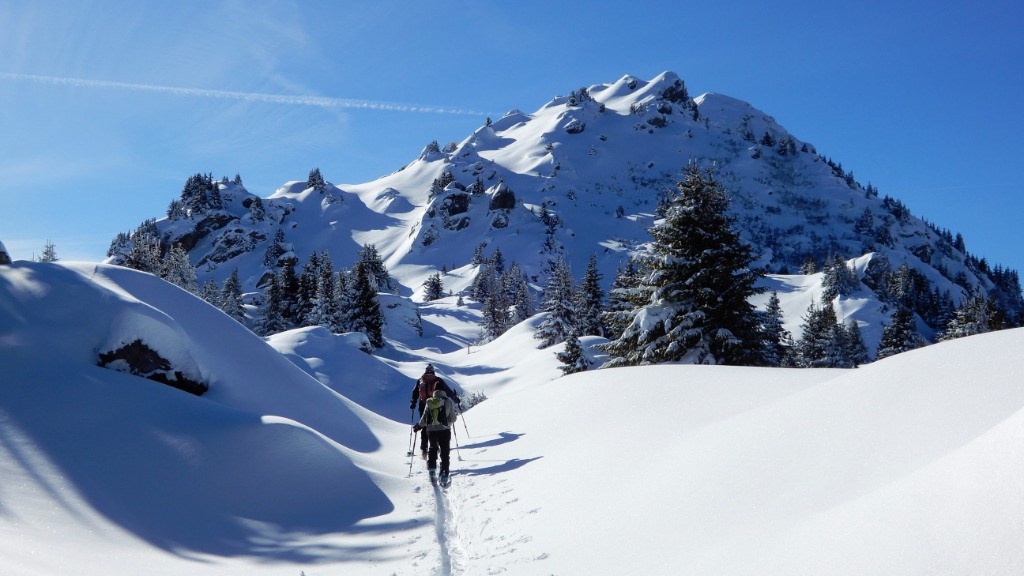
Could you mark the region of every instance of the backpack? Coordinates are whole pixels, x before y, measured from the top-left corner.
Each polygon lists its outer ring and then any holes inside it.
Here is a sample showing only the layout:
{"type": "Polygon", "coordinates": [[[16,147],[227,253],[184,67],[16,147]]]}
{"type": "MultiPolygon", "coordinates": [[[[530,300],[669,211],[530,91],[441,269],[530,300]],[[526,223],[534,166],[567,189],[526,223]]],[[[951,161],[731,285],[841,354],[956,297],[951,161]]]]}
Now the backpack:
{"type": "Polygon", "coordinates": [[[429,384],[422,379],[418,380],[419,395],[420,401],[424,401],[430,398],[433,394],[439,379],[435,379],[429,384]]]}
{"type": "Polygon", "coordinates": [[[426,412],[428,416],[428,426],[449,426],[446,407],[444,398],[439,398],[431,397],[426,404],[426,412]]]}

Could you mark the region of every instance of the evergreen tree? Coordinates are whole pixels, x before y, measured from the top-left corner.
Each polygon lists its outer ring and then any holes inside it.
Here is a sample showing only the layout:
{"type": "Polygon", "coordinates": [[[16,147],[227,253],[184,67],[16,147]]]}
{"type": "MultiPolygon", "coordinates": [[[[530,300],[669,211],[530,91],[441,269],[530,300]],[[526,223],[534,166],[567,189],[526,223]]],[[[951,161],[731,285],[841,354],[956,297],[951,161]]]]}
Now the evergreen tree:
{"type": "Polygon", "coordinates": [[[340,332],[341,318],[341,300],[336,289],[336,281],[333,269],[333,264],[328,252],[324,249],[319,260],[319,272],[316,282],[316,293],[310,310],[306,318],[306,325],[325,327],[333,332],[340,332]]]}
{"type": "Polygon", "coordinates": [[[858,326],[845,326],[839,323],[831,301],[827,301],[818,308],[813,301],[809,307],[802,326],[802,335],[795,348],[792,362],[794,366],[806,368],[852,368],[861,361],[867,361],[867,352],[858,326]]]}
{"type": "Polygon", "coordinates": [[[793,345],[791,334],[785,328],[783,322],[784,318],[777,292],[772,292],[765,311],[762,316],[762,332],[765,346],[764,361],[766,366],[781,366],[785,364],[793,345]]]}
{"type": "Polygon", "coordinates": [[[596,254],[592,253],[588,261],[588,265],[580,284],[576,300],[577,333],[587,335],[606,336],[605,328],[602,319],[604,294],[600,285],[602,277],[597,268],[596,254]]]}
{"type": "Polygon", "coordinates": [[[327,190],[327,185],[318,168],[314,168],[309,173],[306,184],[307,189],[311,188],[323,195],[327,190]]]}
{"type": "Polygon", "coordinates": [[[215,280],[209,278],[203,285],[199,295],[206,302],[220,309],[220,288],[215,280]]]}
{"type": "Polygon", "coordinates": [[[55,244],[50,240],[46,240],[38,262],[51,263],[59,261],[56,251],[55,244]]]}
{"type": "Polygon", "coordinates": [[[199,290],[195,269],[191,264],[188,257],[188,253],[179,245],[174,245],[168,252],[163,262],[162,270],[160,276],[165,280],[193,294],[197,294],[199,290]]]}
{"type": "Polygon", "coordinates": [[[247,215],[250,220],[254,222],[262,222],[266,217],[266,213],[261,200],[259,197],[255,197],[250,204],[249,211],[247,215]]]}
{"type": "Polygon", "coordinates": [[[986,333],[992,330],[991,322],[995,316],[995,308],[991,299],[977,292],[962,303],[939,337],[938,341],[946,341],[973,335],[986,333]]]}
{"type": "Polygon", "coordinates": [[[436,273],[427,278],[424,284],[425,301],[431,301],[441,299],[444,291],[442,279],[440,273],[436,273]]]}
{"type": "Polygon", "coordinates": [[[857,277],[855,271],[848,267],[844,259],[839,254],[835,254],[827,259],[824,267],[823,288],[823,300],[830,301],[839,296],[848,296],[856,290],[857,286],[857,277]]]}
{"type": "Polygon", "coordinates": [[[495,273],[499,276],[504,273],[506,266],[504,257],[499,247],[494,250],[490,259],[493,268],[495,273]]]}
{"type": "Polygon", "coordinates": [[[364,270],[368,275],[368,279],[375,292],[389,292],[394,293],[397,289],[397,285],[390,275],[374,244],[365,244],[359,253],[359,260],[364,270]]]}
{"type": "Polygon", "coordinates": [[[499,291],[494,291],[482,302],[482,315],[481,322],[483,333],[484,341],[489,341],[495,339],[506,331],[509,323],[508,312],[508,308],[499,291]]]}
{"type": "Polygon", "coordinates": [[[876,355],[878,360],[921,347],[925,344],[917,330],[913,314],[909,309],[899,306],[893,315],[890,323],[884,326],[876,355]]]}
{"type": "Polygon", "coordinates": [[[576,316],[573,282],[569,265],[560,257],[557,261],[552,262],[543,296],[542,311],[548,313],[538,327],[535,338],[542,340],[538,348],[545,348],[564,341],[570,333],[574,332],[576,325],[576,316]]]}
{"type": "Polygon", "coordinates": [[[837,324],[837,320],[834,308],[830,300],[819,307],[812,301],[804,317],[801,327],[801,336],[796,345],[794,352],[794,364],[799,367],[835,367],[832,363],[834,357],[838,354],[834,349],[837,345],[835,328],[837,324]]]}
{"type": "Polygon", "coordinates": [[[566,375],[581,372],[587,370],[591,363],[586,357],[583,351],[581,343],[575,332],[570,333],[565,341],[565,350],[556,354],[557,358],[563,365],[558,368],[566,375]]]}
{"type": "Polygon", "coordinates": [[[608,295],[608,303],[602,315],[602,320],[606,328],[606,334],[612,338],[620,337],[633,320],[635,314],[635,310],[641,307],[649,300],[650,288],[641,286],[642,274],[638,269],[637,262],[630,256],[625,265],[617,268],[615,277],[608,295]]]}
{"type": "Polygon", "coordinates": [[[743,243],[733,227],[734,218],[729,215],[729,200],[726,192],[710,173],[704,175],[696,165],[691,165],[679,187],[679,196],[670,208],[665,219],[651,229],[653,240],[643,285],[650,287],[650,299],[635,314],[632,321],[619,338],[606,344],[614,365],[647,364],[676,361],[746,365],[762,363],[762,347],[758,327],[758,315],[748,299],[757,292],[754,285],[761,273],[750,268],[754,260],[751,248],[743,243]]]}
{"type": "Polygon", "coordinates": [[[131,247],[122,264],[127,267],[157,275],[161,272],[163,266],[162,259],[162,246],[154,220],[146,220],[131,236],[131,247]]]}
{"type": "Polygon", "coordinates": [[[273,268],[277,267],[280,258],[288,252],[287,246],[285,240],[283,229],[278,228],[275,233],[274,239],[268,246],[265,252],[263,260],[264,265],[269,268],[273,268]]]}
{"type": "Polygon", "coordinates": [[[320,273],[320,257],[315,251],[310,254],[307,263],[303,265],[302,271],[298,278],[298,291],[296,297],[295,315],[295,320],[298,325],[304,325],[315,303],[317,290],[319,285],[320,273]]]}
{"type": "Polygon", "coordinates": [[[511,309],[509,319],[509,325],[518,324],[532,316],[535,312],[535,307],[526,276],[517,263],[513,262],[501,276],[500,282],[506,303],[511,309]]]}
{"type": "Polygon", "coordinates": [[[219,308],[226,314],[240,323],[245,324],[245,312],[242,302],[242,297],[241,284],[238,277],[238,270],[236,267],[225,281],[221,288],[219,300],[219,308]]]}
{"type": "Polygon", "coordinates": [[[277,274],[277,284],[280,292],[281,306],[281,314],[287,327],[294,327],[300,318],[299,311],[299,304],[300,280],[295,268],[297,261],[294,257],[283,259],[282,265],[277,274]]]}
{"type": "Polygon", "coordinates": [[[284,302],[279,284],[277,275],[270,275],[265,293],[265,297],[257,332],[260,336],[268,336],[285,330],[287,326],[284,315],[284,302]]]}
{"type": "Polygon", "coordinates": [[[352,271],[351,288],[351,306],[347,319],[350,329],[364,333],[373,347],[380,348],[384,346],[383,332],[385,321],[376,292],[371,283],[372,272],[365,269],[364,262],[357,262],[352,271]]]}
{"type": "Polygon", "coordinates": [[[844,360],[849,363],[850,367],[857,367],[870,361],[866,345],[863,338],[859,323],[852,319],[849,319],[845,327],[839,326],[845,330],[843,335],[844,353],[844,360]]]}
{"type": "Polygon", "coordinates": [[[481,303],[492,296],[493,292],[500,289],[500,284],[491,260],[485,260],[476,275],[470,288],[470,293],[471,297],[481,303]]]}

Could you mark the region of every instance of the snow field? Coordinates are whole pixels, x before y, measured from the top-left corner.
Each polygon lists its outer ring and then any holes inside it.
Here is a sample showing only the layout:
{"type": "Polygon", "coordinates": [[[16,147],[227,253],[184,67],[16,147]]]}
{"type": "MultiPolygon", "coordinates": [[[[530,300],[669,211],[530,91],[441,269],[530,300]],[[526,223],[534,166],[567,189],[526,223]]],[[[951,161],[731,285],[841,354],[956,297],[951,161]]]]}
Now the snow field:
{"type": "Polygon", "coordinates": [[[145,274],[105,266],[17,263],[0,271],[0,563],[13,576],[143,574],[251,575],[293,573],[415,576],[497,574],[693,573],[742,575],[839,574],[855,575],[1012,574],[1024,571],[1024,493],[1019,480],[1024,474],[1024,377],[1016,359],[1024,340],[1022,329],[993,333],[919,349],[853,370],[791,370],[671,365],[591,371],[560,379],[554,348],[539,351],[528,322],[483,347],[464,348],[476,328],[476,310],[441,301],[423,307],[424,334],[367,356],[346,338],[308,329],[279,334],[266,343],[200,301],[145,274]],[[428,361],[464,392],[487,395],[457,423],[451,488],[435,492],[417,455],[409,469],[408,402],[412,384],[428,361]],[[134,330],[174,360],[191,363],[212,385],[200,399],[165,386],[95,366],[96,350],[134,330]]]}

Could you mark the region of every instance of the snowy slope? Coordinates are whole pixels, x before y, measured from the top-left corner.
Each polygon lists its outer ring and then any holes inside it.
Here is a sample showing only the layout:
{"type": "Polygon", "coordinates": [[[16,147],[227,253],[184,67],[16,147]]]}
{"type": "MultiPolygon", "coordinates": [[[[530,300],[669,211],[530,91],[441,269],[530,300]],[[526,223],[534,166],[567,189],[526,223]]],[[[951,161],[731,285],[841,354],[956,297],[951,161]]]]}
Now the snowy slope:
{"type": "Polygon", "coordinates": [[[855,370],[798,370],[673,365],[591,371],[561,379],[552,349],[538,350],[526,324],[483,347],[468,346],[479,311],[444,300],[423,308],[424,336],[390,341],[381,356],[368,356],[347,340],[312,328],[276,335],[268,345],[201,301],[148,275],[104,265],[18,263],[0,270],[0,564],[13,576],[144,574],[350,574],[419,576],[446,574],[1014,574],[1024,570],[1021,490],[1024,389],[1016,355],[1024,343],[1024,330],[1005,331],[949,342],[899,355],[855,370]],[[445,492],[429,487],[421,461],[404,458],[410,437],[405,414],[412,381],[427,361],[465,392],[488,395],[456,424],[453,485],[445,492]],[[210,382],[210,391],[200,397],[95,365],[97,350],[134,335],[210,382]]]}

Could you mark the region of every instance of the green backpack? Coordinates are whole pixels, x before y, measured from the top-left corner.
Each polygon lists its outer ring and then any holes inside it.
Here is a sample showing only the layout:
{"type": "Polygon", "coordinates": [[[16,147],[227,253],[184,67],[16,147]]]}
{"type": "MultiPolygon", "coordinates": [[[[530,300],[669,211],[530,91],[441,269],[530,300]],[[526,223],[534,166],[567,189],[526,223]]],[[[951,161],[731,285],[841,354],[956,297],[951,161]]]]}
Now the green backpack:
{"type": "Polygon", "coordinates": [[[428,415],[428,425],[433,426],[448,426],[447,412],[445,409],[445,405],[444,398],[431,397],[427,400],[426,407],[428,415]]]}

